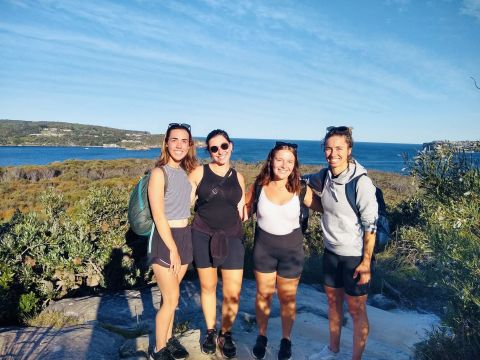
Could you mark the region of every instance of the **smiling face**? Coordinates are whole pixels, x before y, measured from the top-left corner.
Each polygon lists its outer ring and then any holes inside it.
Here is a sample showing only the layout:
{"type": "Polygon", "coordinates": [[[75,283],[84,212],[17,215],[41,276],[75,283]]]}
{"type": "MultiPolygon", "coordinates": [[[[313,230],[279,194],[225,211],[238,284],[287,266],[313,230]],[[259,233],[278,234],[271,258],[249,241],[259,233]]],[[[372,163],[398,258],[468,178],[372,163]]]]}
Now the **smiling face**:
{"type": "Polygon", "coordinates": [[[177,163],[181,162],[182,158],[183,160],[187,154],[190,147],[190,139],[188,131],[179,127],[178,129],[172,129],[169,134],[169,137],[167,143],[168,152],[170,156],[170,159],[177,163]]]}
{"type": "Polygon", "coordinates": [[[273,157],[272,162],[272,171],[274,176],[274,180],[281,180],[288,179],[294,168],[295,164],[295,155],[289,150],[285,149],[281,149],[276,151],[273,157]]]}
{"type": "Polygon", "coordinates": [[[224,165],[228,163],[231,157],[232,145],[223,135],[218,135],[211,138],[208,142],[208,147],[210,155],[212,159],[216,164],[220,165],[224,165]]]}
{"type": "Polygon", "coordinates": [[[325,157],[329,166],[331,170],[334,175],[338,175],[348,167],[348,163],[350,155],[352,150],[347,141],[345,136],[339,135],[335,135],[328,138],[325,144],[324,149],[325,153],[325,157]]]}

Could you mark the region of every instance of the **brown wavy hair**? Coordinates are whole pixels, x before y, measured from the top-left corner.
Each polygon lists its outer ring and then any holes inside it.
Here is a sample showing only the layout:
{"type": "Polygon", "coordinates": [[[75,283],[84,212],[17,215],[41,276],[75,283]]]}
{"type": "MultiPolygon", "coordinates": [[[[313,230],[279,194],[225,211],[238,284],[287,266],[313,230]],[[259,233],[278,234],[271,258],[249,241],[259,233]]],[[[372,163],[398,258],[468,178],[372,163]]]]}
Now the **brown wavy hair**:
{"type": "Polygon", "coordinates": [[[293,169],[287,180],[286,187],[289,192],[298,194],[300,190],[300,173],[297,152],[296,148],[283,144],[281,145],[277,145],[271,149],[265,162],[259,174],[256,178],[254,184],[267,185],[274,180],[273,165],[273,161],[277,151],[282,150],[288,150],[294,155],[295,161],[293,169]]]}
{"type": "Polygon", "coordinates": [[[190,129],[185,126],[180,125],[176,126],[172,126],[168,128],[164,138],[161,149],[161,153],[155,164],[155,167],[159,167],[163,166],[167,164],[170,158],[167,145],[169,139],[171,131],[175,129],[182,129],[188,132],[189,138],[189,143],[190,147],[186,156],[181,160],[180,165],[188,174],[198,165],[198,161],[196,157],[196,150],[190,130],[190,129]]]}

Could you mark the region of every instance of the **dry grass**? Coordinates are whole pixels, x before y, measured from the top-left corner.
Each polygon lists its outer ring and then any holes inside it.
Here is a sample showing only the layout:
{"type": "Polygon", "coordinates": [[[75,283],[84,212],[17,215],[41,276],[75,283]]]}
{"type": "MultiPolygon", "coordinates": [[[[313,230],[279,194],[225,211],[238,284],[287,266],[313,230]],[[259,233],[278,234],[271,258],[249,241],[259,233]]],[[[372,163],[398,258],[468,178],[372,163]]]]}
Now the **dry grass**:
{"type": "Polygon", "coordinates": [[[68,316],[63,313],[58,312],[54,312],[48,311],[50,312],[43,312],[33,318],[27,320],[26,322],[28,326],[39,327],[47,327],[60,328],[82,324],[84,322],[79,318],[75,316],[68,316]]]}
{"type": "MultiPolygon", "coordinates": [[[[80,199],[84,198],[91,186],[123,186],[132,187],[145,171],[153,166],[153,160],[135,159],[122,159],[118,160],[67,161],[43,166],[25,166],[0,168],[0,173],[3,177],[0,182],[0,192],[2,196],[0,203],[0,221],[10,219],[17,207],[23,212],[30,211],[39,212],[42,208],[40,201],[40,195],[50,187],[58,189],[63,195],[69,207],[69,212],[75,213],[75,208],[80,199]],[[44,178],[35,178],[30,176],[33,170],[37,174],[46,174],[44,178]]],[[[384,192],[385,199],[388,205],[393,206],[412,195],[415,190],[411,178],[391,173],[373,171],[369,173],[374,181],[384,192]]],[[[243,174],[248,189],[261,169],[262,162],[254,163],[246,163],[238,161],[233,163],[237,171],[243,174]]],[[[317,172],[322,166],[308,165],[301,165],[301,173],[305,174],[317,172]]]]}

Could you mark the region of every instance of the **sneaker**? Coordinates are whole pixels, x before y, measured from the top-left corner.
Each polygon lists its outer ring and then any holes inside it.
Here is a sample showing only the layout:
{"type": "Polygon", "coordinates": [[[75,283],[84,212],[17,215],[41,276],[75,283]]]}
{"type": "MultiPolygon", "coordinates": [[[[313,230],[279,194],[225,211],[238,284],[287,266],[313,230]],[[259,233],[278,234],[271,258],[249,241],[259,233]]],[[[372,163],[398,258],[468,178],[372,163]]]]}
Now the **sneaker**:
{"type": "Polygon", "coordinates": [[[167,348],[168,347],[165,347],[160,350],[156,352],[155,353],[156,348],[154,351],[150,353],[149,358],[151,360],[175,360],[175,359],[167,348]]]}
{"type": "Polygon", "coordinates": [[[189,355],[188,351],[185,348],[179,341],[176,337],[172,336],[168,341],[166,346],[167,348],[170,352],[174,359],[181,360],[187,359],[189,355]]]}
{"type": "Polygon", "coordinates": [[[205,354],[214,354],[216,351],[216,330],[214,329],[207,329],[207,331],[203,342],[201,346],[201,352],[205,354]]]}
{"type": "Polygon", "coordinates": [[[232,335],[230,331],[223,333],[220,331],[217,339],[217,343],[222,354],[224,358],[228,359],[235,358],[236,356],[236,346],[232,338],[232,335]]]}
{"type": "Polygon", "coordinates": [[[266,354],[267,341],[268,341],[267,337],[262,335],[258,335],[256,341],[256,342],[252,350],[252,354],[255,359],[260,360],[264,359],[266,354]]]}
{"type": "Polygon", "coordinates": [[[292,345],[290,340],[285,338],[284,338],[281,340],[280,347],[278,354],[278,360],[287,360],[291,359],[292,355],[291,347],[292,345]]]}
{"type": "Polygon", "coordinates": [[[309,357],[308,356],[308,360],[331,360],[338,359],[339,357],[339,352],[334,352],[330,349],[328,345],[325,345],[325,346],[320,352],[309,357]]]}

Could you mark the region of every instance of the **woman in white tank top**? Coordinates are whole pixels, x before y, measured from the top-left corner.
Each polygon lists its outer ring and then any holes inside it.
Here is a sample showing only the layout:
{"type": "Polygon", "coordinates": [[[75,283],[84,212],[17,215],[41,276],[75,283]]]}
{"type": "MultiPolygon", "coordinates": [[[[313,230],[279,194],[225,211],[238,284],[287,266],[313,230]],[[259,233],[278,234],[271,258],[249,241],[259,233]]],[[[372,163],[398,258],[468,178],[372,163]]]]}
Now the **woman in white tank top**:
{"type": "MultiPolygon", "coordinates": [[[[301,186],[296,144],[277,142],[275,146],[270,152],[259,174],[247,195],[247,207],[250,214],[255,210],[257,215],[257,223],[254,246],[254,270],[257,284],[256,301],[256,319],[259,333],[251,354],[257,359],[263,359],[266,353],[267,341],[266,334],[271,303],[276,286],[281,309],[282,327],[282,337],[278,354],[278,360],[290,359],[292,355],[290,336],[296,314],[296,293],[304,262],[303,237],[299,224],[300,208],[299,194],[301,186]],[[261,190],[258,200],[254,199],[257,187],[261,185],[261,190]]],[[[303,201],[305,205],[316,210],[321,210],[320,199],[307,187],[303,201]]]]}

